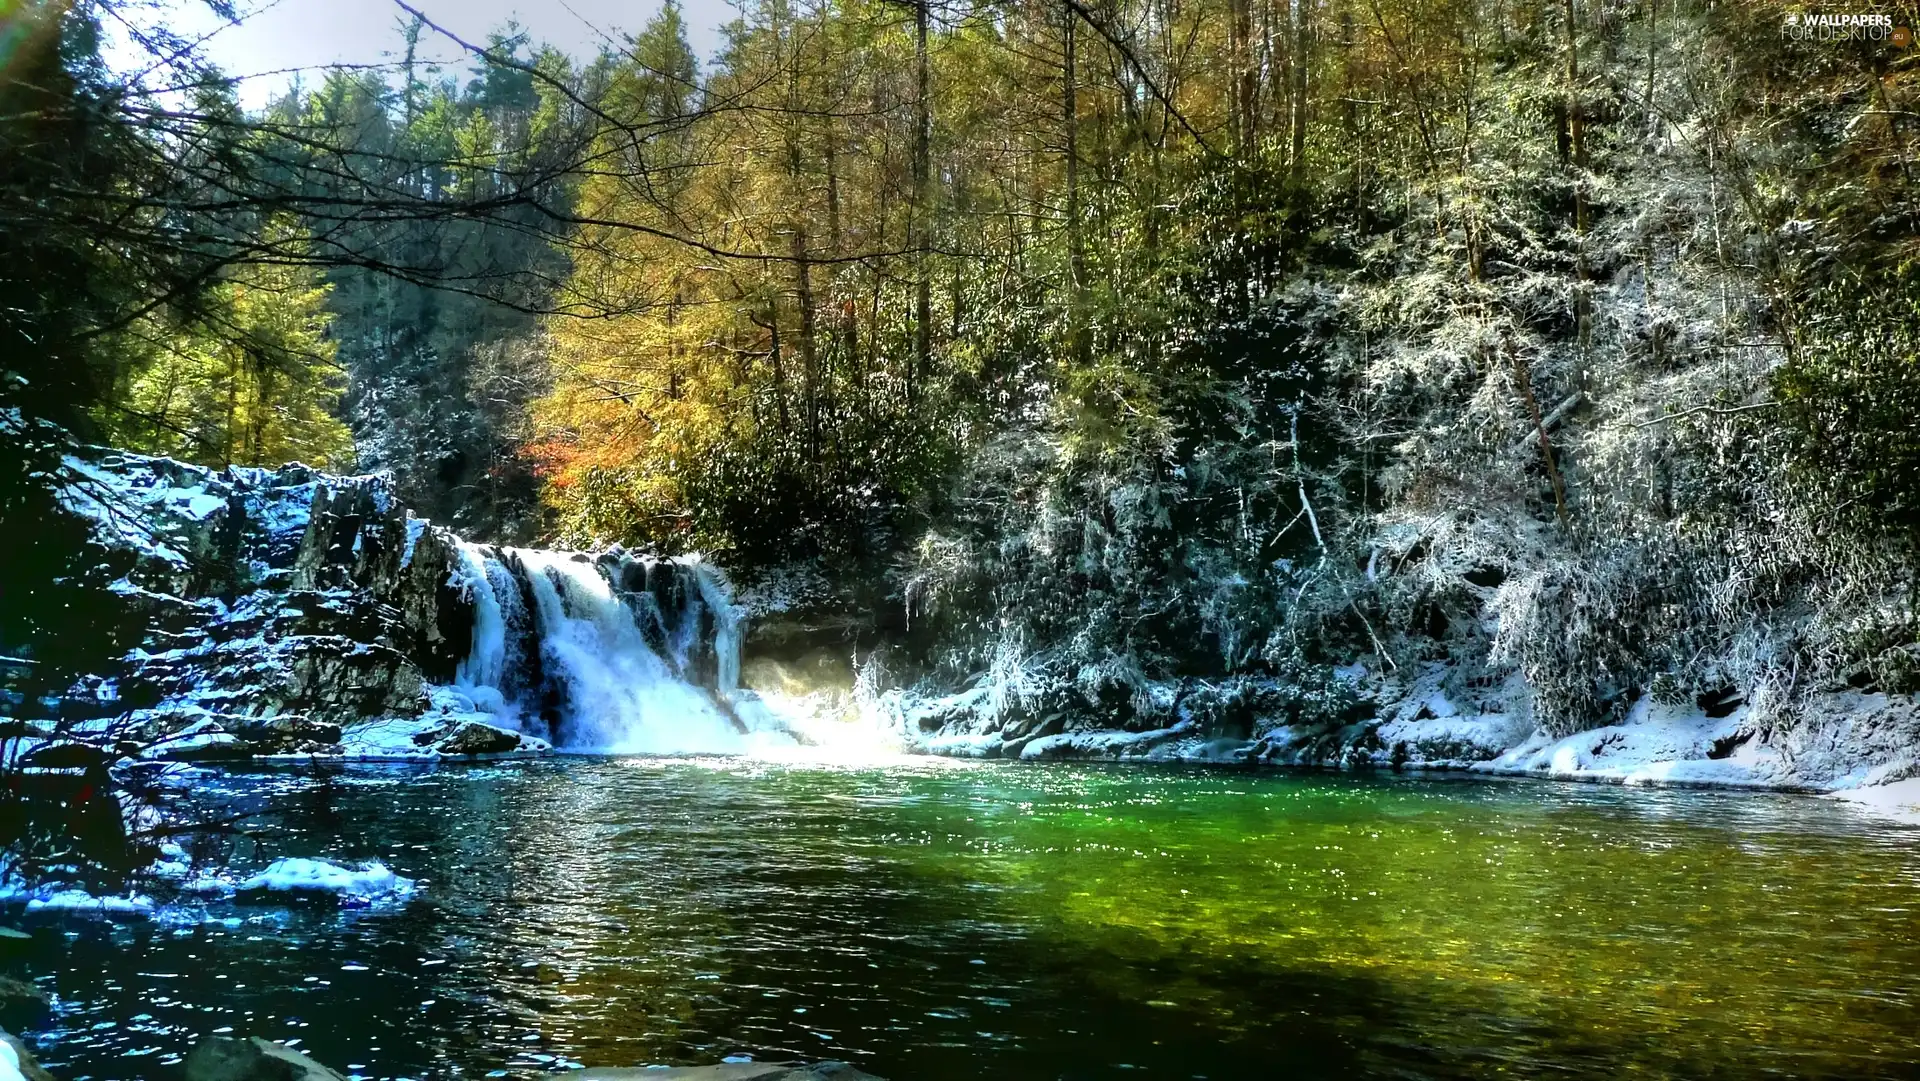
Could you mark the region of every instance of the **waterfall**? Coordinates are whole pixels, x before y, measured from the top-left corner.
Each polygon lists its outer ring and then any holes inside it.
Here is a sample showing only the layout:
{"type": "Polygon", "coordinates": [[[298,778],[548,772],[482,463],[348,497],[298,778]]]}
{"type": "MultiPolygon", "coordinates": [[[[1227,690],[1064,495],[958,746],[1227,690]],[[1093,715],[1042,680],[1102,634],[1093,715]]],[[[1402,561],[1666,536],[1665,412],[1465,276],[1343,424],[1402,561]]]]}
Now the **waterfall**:
{"type": "Polygon", "coordinates": [[[468,657],[459,664],[455,685],[470,697],[480,709],[496,713],[504,712],[506,704],[501,688],[507,665],[507,609],[509,602],[518,607],[517,591],[505,588],[512,580],[503,564],[486,556],[478,546],[461,541],[456,547],[458,585],[474,607],[474,623],[472,647],[468,657]]]}
{"type": "Polygon", "coordinates": [[[451,583],[473,604],[471,652],[458,666],[455,688],[495,723],[522,730],[537,725],[563,749],[612,753],[734,753],[749,750],[769,736],[792,738],[783,732],[758,732],[742,721],[731,699],[738,691],[744,619],[720,570],[697,558],[672,560],[637,557],[616,549],[599,555],[461,544],[451,583]]]}
{"type": "Polygon", "coordinates": [[[720,571],[703,560],[697,560],[693,562],[694,577],[701,601],[713,615],[716,624],[713,639],[713,648],[716,655],[715,683],[718,690],[726,694],[738,690],[741,643],[743,623],[739,608],[732,603],[731,591],[720,571]]]}

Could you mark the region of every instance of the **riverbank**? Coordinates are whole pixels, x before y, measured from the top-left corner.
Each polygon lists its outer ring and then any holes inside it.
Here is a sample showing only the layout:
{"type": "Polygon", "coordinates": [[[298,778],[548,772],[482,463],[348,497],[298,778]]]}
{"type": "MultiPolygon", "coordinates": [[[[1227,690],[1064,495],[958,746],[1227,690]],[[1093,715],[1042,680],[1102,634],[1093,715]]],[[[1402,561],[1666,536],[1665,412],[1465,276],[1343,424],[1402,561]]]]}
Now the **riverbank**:
{"type": "Polygon", "coordinates": [[[903,750],[965,758],[1200,762],[1339,769],[1432,770],[1643,786],[1743,788],[1859,796],[1859,805],[1901,815],[1909,802],[1884,788],[1920,774],[1920,710],[1911,696],[1847,687],[1723,687],[1691,697],[1644,690],[1617,710],[1617,722],[1576,732],[1546,731],[1534,714],[1538,695],[1518,670],[1490,667],[1476,651],[1402,668],[1383,654],[1280,676],[1228,675],[1157,681],[1126,665],[1074,669],[1058,659],[1010,653],[963,689],[943,694],[930,676],[887,679],[869,647],[865,667],[844,660],[888,621],[865,619],[819,573],[761,573],[735,602],[720,571],[699,559],[663,560],[622,552],[560,553],[478,546],[411,514],[383,476],[335,477],[304,468],[214,470],[95,448],[79,448],[66,460],[62,501],[92,538],[73,568],[110,606],[98,669],[40,702],[17,696],[9,762],[35,770],[84,744],[101,762],[421,762],[537,757],[559,750],[865,756],[903,750]]]}
{"type": "Polygon", "coordinates": [[[1791,724],[1769,719],[1745,699],[1731,698],[1704,708],[1696,703],[1663,703],[1643,695],[1620,723],[1558,736],[1538,730],[1527,715],[1524,688],[1509,683],[1505,694],[1481,698],[1478,711],[1461,708],[1441,688],[1452,674],[1437,664],[1412,681],[1380,679],[1358,664],[1339,673],[1360,713],[1378,708],[1372,716],[1340,723],[1298,724],[1284,712],[1262,713],[1257,704],[1290,691],[1261,680],[1148,687],[1130,713],[1169,722],[1131,729],[1101,727],[1096,715],[1058,712],[1035,717],[999,689],[987,686],[941,697],[904,691],[882,696],[873,707],[924,753],[965,758],[1013,758],[1037,761],[1169,761],[1346,770],[1434,771],[1644,787],[1739,789],[1832,796],[1905,821],[1920,822],[1919,704],[1912,697],[1844,691],[1807,695],[1791,724]],[[1239,706],[1242,716],[1223,719],[1224,702],[1239,706]]]}

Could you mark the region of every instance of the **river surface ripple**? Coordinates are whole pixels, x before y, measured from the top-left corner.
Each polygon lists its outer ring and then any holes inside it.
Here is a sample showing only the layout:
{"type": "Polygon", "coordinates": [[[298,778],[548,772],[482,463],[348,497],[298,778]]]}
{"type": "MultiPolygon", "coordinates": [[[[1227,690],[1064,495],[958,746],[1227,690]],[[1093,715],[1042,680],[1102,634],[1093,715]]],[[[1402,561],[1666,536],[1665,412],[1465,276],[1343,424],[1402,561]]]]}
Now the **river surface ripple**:
{"type": "Polygon", "coordinates": [[[262,838],[248,863],[286,854],[380,860],[423,886],[408,903],[364,910],[213,903],[137,921],[15,915],[36,933],[0,958],[59,997],[58,1015],[34,1036],[46,1063],[68,1081],[175,1077],[181,1053],[210,1031],[282,1038],[356,1078],[530,1077],[570,1066],[839,1057],[893,1080],[1300,1077],[1920,1077],[1920,831],[1806,797],[1534,783],[1158,768],[920,761],[871,767],[806,767],[744,760],[570,759],[488,766],[208,775],[196,797],[247,809],[262,838]]]}

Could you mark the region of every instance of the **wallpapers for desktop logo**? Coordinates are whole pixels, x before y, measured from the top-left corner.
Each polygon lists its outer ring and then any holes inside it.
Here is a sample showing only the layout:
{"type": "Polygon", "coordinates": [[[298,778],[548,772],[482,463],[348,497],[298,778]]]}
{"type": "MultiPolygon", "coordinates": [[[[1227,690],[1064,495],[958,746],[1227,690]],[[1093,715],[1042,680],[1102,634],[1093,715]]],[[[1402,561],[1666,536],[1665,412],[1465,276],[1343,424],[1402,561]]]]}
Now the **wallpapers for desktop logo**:
{"type": "Polygon", "coordinates": [[[1908,48],[1913,42],[1913,33],[1906,25],[1896,25],[1893,15],[1882,13],[1812,13],[1789,12],[1786,17],[1782,29],[1782,35],[1790,40],[1833,43],[1850,42],[1876,42],[1890,44],[1898,48],[1908,48]]]}

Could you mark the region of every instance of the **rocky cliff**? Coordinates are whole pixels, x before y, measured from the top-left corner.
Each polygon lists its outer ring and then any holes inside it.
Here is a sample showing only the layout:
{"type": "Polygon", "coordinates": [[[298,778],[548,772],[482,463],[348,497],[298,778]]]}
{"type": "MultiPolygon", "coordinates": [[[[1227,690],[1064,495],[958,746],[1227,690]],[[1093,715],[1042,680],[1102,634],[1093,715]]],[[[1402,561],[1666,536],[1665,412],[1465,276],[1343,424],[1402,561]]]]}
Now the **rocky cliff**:
{"type": "MultiPolygon", "coordinates": [[[[805,742],[788,719],[740,684],[740,652],[747,622],[720,570],[697,557],[666,558],[614,549],[590,553],[480,546],[413,515],[396,497],[386,475],[332,476],[303,467],[211,469],[96,448],[68,453],[54,479],[61,513],[83,527],[65,568],[71,594],[99,601],[79,636],[104,645],[90,671],[68,684],[15,679],[0,712],[25,725],[13,753],[50,754],[55,746],[79,742],[113,757],[201,760],[279,756],[403,758],[581,751],[695,753],[751,750],[763,742],[805,742]]],[[[32,664],[33,641],[1,646],[32,664]]]]}
{"type": "Polygon", "coordinates": [[[395,498],[385,476],[334,477],[306,468],[212,470],[165,460],[98,450],[68,457],[60,480],[62,506],[88,523],[91,541],[74,555],[73,572],[117,599],[114,620],[98,629],[121,654],[118,661],[80,681],[55,700],[13,703],[14,713],[102,732],[151,757],[204,759],[269,754],[341,754],[355,749],[348,733],[369,721],[426,718],[430,723],[408,729],[406,742],[420,754],[546,750],[545,741],[467,718],[437,702],[432,687],[450,682],[470,649],[476,609],[457,572],[459,538],[410,514],[395,498]]]}

